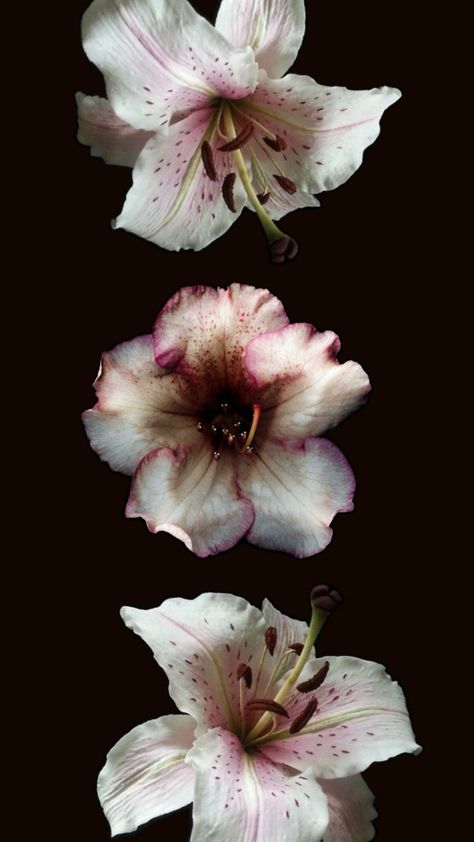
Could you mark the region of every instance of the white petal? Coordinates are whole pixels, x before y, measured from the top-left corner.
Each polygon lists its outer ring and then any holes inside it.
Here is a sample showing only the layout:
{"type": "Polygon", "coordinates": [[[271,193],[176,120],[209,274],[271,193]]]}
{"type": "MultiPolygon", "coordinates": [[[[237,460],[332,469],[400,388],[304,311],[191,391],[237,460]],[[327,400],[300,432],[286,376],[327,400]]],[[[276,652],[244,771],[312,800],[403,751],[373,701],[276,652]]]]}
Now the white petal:
{"type": "Polygon", "coordinates": [[[321,842],[328,820],[327,801],[318,783],[305,775],[290,776],[287,770],[268,761],[260,755],[245,752],[238,738],[229,731],[214,729],[198,739],[187,759],[196,771],[196,779],[191,842],[271,842],[321,842]]]}
{"type": "Polygon", "coordinates": [[[112,164],[133,167],[139,154],[153,133],[135,129],[120,119],[114,112],[106,99],[95,96],[86,96],[78,91],[76,98],[78,109],[78,141],[90,147],[90,154],[101,158],[108,164],[112,164]]]}
{"type": "Polygon", "coordinates": [[[92,447],[114,470],[132,474],[142,458],[151,451],[164,444],[174,447],[184,443],[201,442],[196,426],[197,420],[192,414],[192,409],[183,379],[161,368],[154,361],[152,336],[142,336],[120,344],[110,351],[103,354],[100,373],[94,385],[99,400],[94,408],[85,412],[82,417],[92,447]]]}
{"type": "Polygon", "coordinates": [[[120,216],[115,220],[114,227],[124,228],[162,247],[172,250],[189,249],[200,250],[227,231],[240,214],[246,202],[246,195],[239,178],[235,180],[234,191],[235,212],[230,211],[221,193],[225,175],[234,170],[230,153],[217,152],[216,147],[223,142],[215,135],[211,142],[216,170],[216,180],[211,180],[206,173],[202,162],[201,147],[215,114],[210,109],[204,109],[194,113],[170,127],[167,135],[158,135],[148,142],[138,159],[133,172],[133,185],[128,194],[120,216]]]}
{"type": "Polygon", "coordinates": [[[377,814],[373,806],[374,796],[361,775],[331,780],[320,780],[319,782],[328,800],[329,812],[329,824],[324,836],[324,842],[369,842],[375,837],[375,830],[372,823],[377,814]]]}
{"type": "Polygon", "coordinates": [[[224,37],[207,21],[196,13],[187,0],[95,0],[84,13],[82,30],[84,48],[88,56],[105,75],[108,97],[116,114],[134,127],[149,130],[159,130],[166,125],[174,113],[205,106],[216,96],[225,96],[231,99],[245,97],[254,89],[258,70],[250,48],[243,50],[233,49],[224,37]]]}
{"type": "Polygon", "coordinates": [[[193,800],[194,774],[191,766],[185,763],[186,756],[194,741],[195,723],[191,716],[171,715],[146,722],[133,729],[118,741],[108,754],[106,763],[98,778],[98,795],[111,827],[112,835],[134,831],[140,825],[156,817],[181,808],[193,800]]]}
{"type": "Polygon", "coordinates": [[[238,465],[238,480],[242,493],[252,501],[255,511],[255,520],[246,537],[250,542],[266,548],[288,552],[298,557],[307,557],[324,549],[333,536],[329,525],[337,511],[351,511],[355,484],[352,471],[341,451],[328,440],[317,438],[310,438],[298,443],[264,441],[260,446],[257,437],[254,452],[250,457],[240,459],[238,465]]]}
{"type": "Polygon", "coordinates": [[[305,29],[305,13],[304,0],[239,0],[239,4],[232,0],[222,0],[216,20],[216,27],[236,47],[251,46],[260,67],[266,70],[270,77],[278,78],[283,75],[294,62],[302,41],[305,29]]]}
{"type": "Polygon", "coordinates": [[[150,646],[158,663],[165,670],[170,682],[170,694],[179,708],[192,715],[198,724],[198,733],[203,733],[209,728],[220,726],[237,728],[240,722],[238,666],[244,661],[252,666],[258,664],[265,645],[264,634],[266,626],[260,611],[243,599],[229,594],[205,593],[193,600],[178,598],[169,599],[157,608],[146,610],[124,607],[121,612],[124,622],[150,646]]]}
{"type": "MultiPolygon", "coordinates": [[[[276,153],[262,144],[256,155],[267,176],[270,188],[275,181],[274,175],[279,173],[278,166],[303,194],[316,193],[335,188],[347,180],[361,164],[364,150],[377,138],[380,130],[379,121],[384,111],[401,96],[398,90],[385,87],[378,89],[354,91],[341,87],[329,87],[317,84],[311,77],[289,74],[280,80],[268,79],[261,71],[258,86],[250,99],[242,106],[249,115],[255,117],[263,126],[262,135],[273,133],[286,140],[286,149],[276,153]]],[[[280,196],[280,205],[284,200],[284,196],[280,196]]]]}
{"type": "Polygon", "coordinates": [[[141,462],[135,474],[126,511],[126,517],[144,517],[151,532],[166,531],[183,541],[189,550],[202,558],[233,547],[247,532],[253,520],[254,514],[252,504],[240,494],[235,475],[235,456],[224,451],[218,463],[213,457],[209,442],[202,441],[192,449],[182,448],[174,451],[165,446],[148,454],[141,462]]]}
{"type": "Polygon", "coordinates": [[[254,380],[258,388],[265,390],[262,400],[261,432],[274,438],[296,439],[312,435],[320,435],[337,424],[361,406],[370,388],[368,377],[360,365],[352,361],[340,365],[337,360],[340,343],[337,336],[331,331],[320,333],[309,324],[293,324],[255,338],[247,347],[244,358],[245,367],[254,380]]]}
{"type": "MultiPolygon", "coordinates": [[[[404,752],[418,752],[406,707],[404,695],[399,685],[390,678],[382,665],[348,656],[325,658],[308,662],[301,676],[301,681],[305,681],[317,673],[327,660],[330,665],[328,675],[321,687],[314,694],[318,700],[318,708],[311,720],[300,732],[279,741],[263,743],[261,750],[275,762],[290,763],[297,768],[303,769],[310,765],[318,778],[338,778],[356,774],[363,771],[374,762],[385,760],[404,752]]],[[[293,700],[284,700],[292,720],[308,703],[308,694],[295,692],[293,700]]]]}
{"type": "Polygon", "coordinates": [[[266,331],[275,329],[288,323],[288,318],[280,301],[266,290],[233,283],[227,290],[201,286],[189,287],[179,290],[167,303],[158,317],[154,327],[156,361],[165,366],[174,366],[193,383],[198,392],[209,395],[211,383],[217,393],[228,390],[235,394],[247,379],[242,366],[243,353],[250,340],[266,331]]]}

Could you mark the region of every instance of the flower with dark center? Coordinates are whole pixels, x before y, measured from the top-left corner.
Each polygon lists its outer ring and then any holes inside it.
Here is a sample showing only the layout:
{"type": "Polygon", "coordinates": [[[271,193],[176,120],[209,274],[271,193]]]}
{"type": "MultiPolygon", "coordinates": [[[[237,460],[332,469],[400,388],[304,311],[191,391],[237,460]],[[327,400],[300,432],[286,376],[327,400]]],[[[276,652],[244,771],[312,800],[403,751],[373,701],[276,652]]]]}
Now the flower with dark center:
{"type": "Polygon", "coordinates": [[[313,601],[310,625],[284,616],[265,599],[261,612],[239,597],[227,594],[205,593],[193,600],[169,599],[156,609],[122,608],[125,623],[146,641],[169,680],[169,691],[181,714],[164,716],[135,727],[112,748],[98,779],[98,794],[114,834],[134,831],[142,823],[193,802],[192,842],[288,842],[366,842],[373,838],[373,796],[360,774],[372,763],[406,752],[418,752],[402,691],[381,665],[349,656],[316,658],[313,646],[329,614],[313,601]],[[301,678],[306,685],[317,674],[320,684],[311,697],[298,689],[301,678]]]}
{"type": "Polygon", "coordinates": [[[331,522],[336,512],[352,510],[354,475],[341,451],[321,435],[361,405],[370,387],[367,375],[356,362],[338,363],[339,340],[330,330],[319,334],[310,324],[290,324],[280,301],[265,290],[234,284],[226,290],[207,287],[186,287],[174,295],[156,319],[153,335],[137,337],[104,354],[96,385],[98,404],[82,416],[93,448],[115,470],[134,476],[126,516],[144,518],[151,532],[167,531],[179,538],[201,557],[229,548],[245,535],[251,543],[305,557],[322,550],[332,538],[331,522]]]}
{"type": "Polygon", "coordinates": [[[108,163],[133,166],[133,185],[114,227],[124,228],[170,250],[202,249],[226,231],[246,206],[257,214],[269,246],[270,259],[278,264],[295,258],[298,246],[275,222],[293,209],[320,204],[313,194],[334,188],[346,181],[361,164],[364,149],[377,138],[381,114],[401,93],[388,87],[363,91],[320,85],[307,76],[285,74],[297,55],[305,29],[304,0],[222,0],[215,27],[196,13],[186,0],[94,0],[83,18],[83,45],[88,56],[104,74],[108,99],[78,94],[79,140],[108,163]]]}

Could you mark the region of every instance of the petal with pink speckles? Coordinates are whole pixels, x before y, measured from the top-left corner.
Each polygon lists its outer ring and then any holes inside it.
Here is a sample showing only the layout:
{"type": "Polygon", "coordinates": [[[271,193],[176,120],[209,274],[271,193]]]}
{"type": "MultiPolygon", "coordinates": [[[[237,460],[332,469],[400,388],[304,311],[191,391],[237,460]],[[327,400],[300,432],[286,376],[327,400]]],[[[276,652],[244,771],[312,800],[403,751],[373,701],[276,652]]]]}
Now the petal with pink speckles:
{"type": "Polygon", "coordinates": [[[189,380],[199,392],[208,391],[211,382],[217,393],[222,393],[228,390],[232,393],[238,392],[246,381],[242,366],[242,358],[248,342],[260,334],[287,324],[288,318],[280,301],[266,290],[238,284],[233,284],[225,290],[202,286],[189,287],[179,290],[167,303],[156,320],[154,328],[155,353],[157,362],[164,366],[173,366],[189,380]]]}
{"type": "Polygon", "coordinates": [[[340,343],[338,338],[332,331],[318,332],[310,324],[293,324],[257,337],[247,346],[244,358],[245,368],[253,379],[257,387],[264,390],[260,423],[260,433],[277,439],[281,437],[294,440],[313,435],[320,435],[337,424],[361,406],[370,388],[369,379],[360,365],[352,361],[340,365],[337,359],[340,343]]]}
{"type": "Polygon", "coordinates": [[[78,141],[90,147],[91,156],[100,157],[108,164],[133,167],[139,154],[153,133],[135,129],[120,119],[113,111],[107,99],[96,96],[88,96],[78,92],[76,98],[78,109],[78,141]]]}
{"type": "Polygon", "coordinates": [[[146,610],[124,607],[121,612],[124,622],[145,640],[152,650],[157,661],[165,671],[170,681],[170,694],[180,710],[191,714],[198,723],[198,733],[203,733],[206,729],[219,726],[235,728],[240,722],[238,665],[245,661],[251,665],[258,664],[264,647],[265,622],[260,611],[241,598],[229,594],[205,593],[193,600],[178,598],[169,599],[157,608],[146,610]]]}
{"type": "Polygon", "coordinates": [[[108,97],[115,113],[123,120],[136,128],[163,132],[174,113],[204,107],[218,96],[236,99],[248,96],[255,87],[258,69],[251,48],[235,49],[211,24],[198,14],[186,0],[119,0],[94,0],[83,16],[82,29],[83,43],[86,54],[104,74],[108,97]]]}
{"type": "Polygon", "coordinates": [[[308,703],[310,697],[314,695],[318,700],[318,708],[309,722],[301,731],[280,740],[266,742],[261,749],[266,756],[278,763],[289,763],[300,769],[310,766],[318,778],[338,778],[357,774],[376,761],[382,761],[404,752],[416,753],[419,749],[415,741],[403,693],[399,685],[391,679],[381,664],[344,656],[308,661],[301,676],[301,682],[306,681],[318,672],[325,662],[329,662],[329,672],[323,684],[312,694],[294,692],[292,699],[284,699],[292,722],[308,703]]]}
{"type": "Polygon", "coordinates": [[[270,762],[258,753],[250,754],[245,751],[236,735],[221,729],[213,729],[199,738],[187,756],[187,761],[195,769],[196,778],[191,842],[209,842],[214,839],[223,842],[284,842],[296,839],[300,842],[321,842],[328,820],[327,799],[318,783],[304,774],[291,775],[288,770],[270,762]]]}
{"type": "Polygon", "coordinates": [[[278,78],[283,75],[293,63],[301,45],[305,29],[305,11],[304,0],[241,0],[238,4],[233,0],[222,0],[216,20],[216,28],[236,47],[251,46],[260,67],[266,70],[270,77],[278,78]]]}
{"type": "Polygon", "coordinates": [[[193,799],[194,775],[192,767],[184,761],[194,741],[195,723],[191,716],[171,715],[146,722],[134,728],[117,742],[107,755],[107,760],[98,778],[98,795],[111,827],[112,835],[132,832],[140,825],[156,817],[178,809],[190,803],[193,799]]]}

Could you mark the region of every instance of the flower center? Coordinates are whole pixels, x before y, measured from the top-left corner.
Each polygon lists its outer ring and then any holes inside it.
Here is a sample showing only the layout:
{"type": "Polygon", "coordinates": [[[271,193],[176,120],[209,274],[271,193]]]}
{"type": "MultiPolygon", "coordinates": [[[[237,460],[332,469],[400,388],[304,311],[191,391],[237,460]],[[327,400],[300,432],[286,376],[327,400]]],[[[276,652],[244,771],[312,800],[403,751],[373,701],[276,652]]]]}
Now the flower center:
{"type": "Polygon", "coordinates": [[[342,599],[339,593],[324,585],[314,587],[311,595],[312,617],[305,643],[294,642],[281,654],[266,682],[262,682],[263,668],[266,658],[273,657],[277,642],[277,629],[271,626],[266,630],[263,651],[255,675],[249,664],[239,663],[236,672],[240,690],[241,740],[243,745],[249,750],[263,742],[302,732],[318,709],[318,699],[314,694],[324,682],[330,668],[327,661],[310,679],[297,683],[305,664],[313,654],[313,646],[330,613],[337,608],[342,599]],[[276,693],[274,687],[284,680],[276,693]],[[255,712],[261,715],[255,721],[255,712]]]}
{"type": "Polygon", "coordinates": [[[202,162],[207,175],[213,182],[218,180],[214,157],[210,142],[216,134],[224,141],[217,149],[219,154],[227,156],[227,172],[221,186],[223,199],[229,209],[235,213],[234,188],[237,175],[238,175],[249,200],[259,219],[270,247],[271,262],[282,263],[296,256],[298,249],[296,242],[281,231],[275,224],[263,206],[272,198],[272,186],[276,181],[283,190],[291,194],[297,192],[297,185],[285,174],[277,155],[288,147],[283,137],[275,134],[264,127],[252,114],[250,104],[243,101],[218,100],[215,104],[217,110],[210,134],[203,141],[201,147],[202,162]],[[252,177],[250,177],[247,164],[250,160],[252,177]],[[253,185],[253,179],[258,185],[258,194],[253,185]],[[245,159],[242,151],[245,146],[245,159]],[[265,161],[265,167],[262,163],[262,156],[265,161]]]}
{"type": "Polygon", "coordinates": [[[240,454],[251,454],[254,449],[253,443],[259,422],[261,411],[259,404],[254,404],[252,410],[246,407],[240,408],[236,406],[229,400],[224,400],[217,411],[211,411],[198,421],[197,427],[198,431],[207,434],[211,442],[214,460],[219,460],[225,447],[232,447],[240,454]]]}

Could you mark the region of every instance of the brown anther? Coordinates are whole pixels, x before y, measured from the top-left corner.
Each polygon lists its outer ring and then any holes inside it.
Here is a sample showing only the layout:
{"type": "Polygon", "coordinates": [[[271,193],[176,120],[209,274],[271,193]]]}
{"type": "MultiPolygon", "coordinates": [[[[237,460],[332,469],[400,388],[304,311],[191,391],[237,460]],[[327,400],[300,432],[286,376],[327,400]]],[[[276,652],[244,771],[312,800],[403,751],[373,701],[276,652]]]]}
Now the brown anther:
{"type": "Polygon", "coordinates": [[[246,663],[241,663],[237,669],[237,677],[239,681],[243,679],[247,688],[250,689],[252,684],[252,671],[249,665],[245,664],[246,663]]]}
{"type": "Polygon", "coordinates": [[[215,461],[218,461],[220,459],[221,455],[220,451],[214,451],[213,453],[213,457],[215,461]]]}
{"type": "Polygon", "coordinates": [[[289,714],[283,706],[271,699],[253,699],[246,704],[246,708],[251,711],[263,711],[272,713],[289,718],[289,714]]]}
{"type": "Polygon", "coordinates": [[[316,586],[312,589],[310,599],[312,606],[326,613],[330,613],[335,610],[342,603],[343,599],[340,593],[336,590],[325,584],[316,586]]]}
{"type": "Polygon", "coordinates": [[[285,176],[279,174],[275,174],[273,176],[284,190],[290,194],[294,194],[297,190],[297,186],[292,180],[285,176]]]}
{"type": "Polygon", "coordinates": [[[291,644],[288,648],[293,651],[299,656],[303,650],[304,646],[302,643],[293,643],[295,644],[291,644]]]}
{"type": "Polygon", "coordinates": [[[228,208],[234,213],[236,212],[234,200],[234,194],[233,190],[236,177],[236,174],[231,172],[226,175],[223,182],[222,187],[222,194],[225,202],[228,208]]]}
{"type": "Polygon", "coordinates": [[[265,193],[257,194],[257,198],[261,205],[265,205],[268,201],[269,200],[271,195],[270,192],[265,193]]]}
{"type": "Polygon", "coordinates": [[[203,141],[201,148],[201,154],[202,160],[206,174],[213,181],[217,181],[217,174],[215,166],[214,161],[212,150],[210,145],[208,141],[203,141]]]}
{"type": "Polygon", "coordinates": [[[253,134],[254,128],[252,123],[248,123],[241,131],[237,136],[228,142],[223,145],[219,147],[219,151],[227,152],[236,150],[240,148],[248,142],[253,134]]]}
{"type": "Polygon", "coordinates": [[[275,135],[274,139],[266,136],[263,139],[266,144],[275,151],[284,151],[287,147],[287,143],[281,136],[275,135]]]}
{"type": "Polygon", "coordinates": [[[303,710],[293,721],[290,726],[289,731],[290,734],[299,733],[309,721],[317,709],[318,707],[318,701],[316,697],[315,699],[310,700],[303,710]]]}
{"type": "Polygon", "coordinates": [[[326,678],[329,670],[329,662],[326,661],[323,666],[312,678],[297,685],[297,690],[303,693],[310,692],[317,689],[322,685],[326,678]]]}
{"type": "Polygon", "coordinates": [[[275,627],[270,626],[266,629],[265,634],[265,640],[266,646],[270,655],[273,656],[277,640],[277,631],[275,627]]]}
{"type": "Polygon", "coordinates": [[[284,263],[293,259],[298,254],[298,246],[295,240],[285,235],[279,239],[270,244],[269,248],[270,254],[270,261],[273,263],[284,263]]]}

